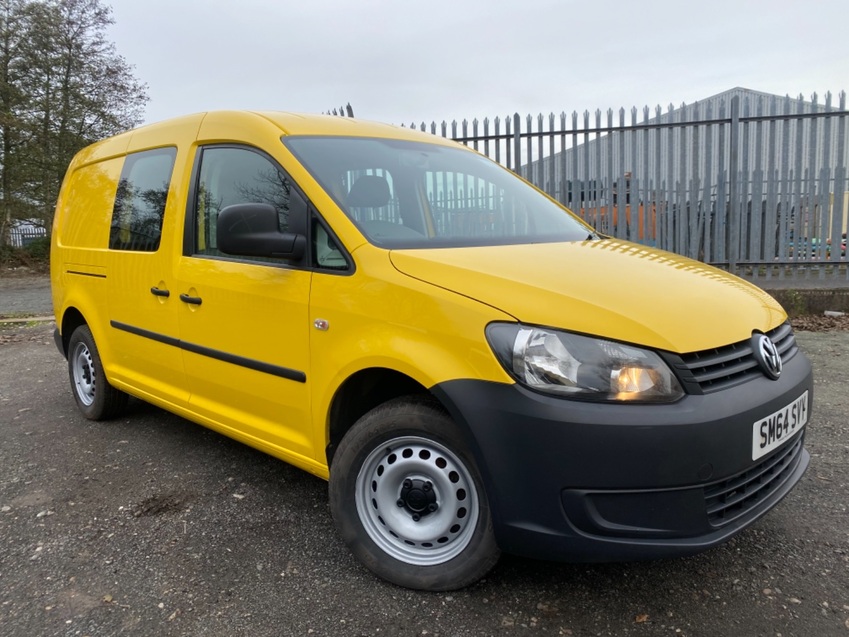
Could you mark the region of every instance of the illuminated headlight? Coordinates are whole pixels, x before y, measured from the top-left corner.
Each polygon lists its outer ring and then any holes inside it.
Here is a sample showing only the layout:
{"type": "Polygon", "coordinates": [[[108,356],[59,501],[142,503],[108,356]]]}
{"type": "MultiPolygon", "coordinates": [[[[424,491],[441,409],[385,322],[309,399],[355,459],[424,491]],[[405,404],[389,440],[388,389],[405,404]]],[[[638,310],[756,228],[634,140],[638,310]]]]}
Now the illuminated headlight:
{"type": "Polygon", "coordinates": [[[587,400],[610,401],[666,402],[675,401],[683,395],[680,384],[664,361],[654,352],[633,346],[546,328],[516,324],[494,323],[487,327],[488,341],[502,364],[517,381],[532,389],[546,393],[587,400]]]}

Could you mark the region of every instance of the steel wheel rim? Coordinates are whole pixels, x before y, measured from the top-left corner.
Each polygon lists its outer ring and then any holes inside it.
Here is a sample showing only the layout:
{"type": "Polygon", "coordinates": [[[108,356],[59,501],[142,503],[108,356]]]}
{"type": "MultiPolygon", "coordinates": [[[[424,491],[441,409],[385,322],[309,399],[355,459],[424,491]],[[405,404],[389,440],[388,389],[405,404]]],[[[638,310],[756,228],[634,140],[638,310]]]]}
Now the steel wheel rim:
{"type": "Polygon", "coordinates": [[[75,393],[78,398],[85,406],[89,406],[93,404],[95,396],[95,385],[96,377],[93,359],[89,348],[83,343],[78,343],[74,349],[71,359],[72,363],[72,369],[75,393]]]}
{"type": "Polygon", "coordinates": [[[416,566],[430,566],[444,563],[456,557],[469,545],[477,526],[479,506],[477,489],[470,472],[463,461],[446,447],[432,440],[416,436],[405,436],[382,442],[366,458],[357,477],[355,492],[356,507],[365,531],[380,549],[397,560],[416,566]],[[413,518],[418,512],[410,508],[417,506],[426,487],[415,488],[430,482],[433,495],[427,494],[438,507],[435,511],[423,510],[418,521],[413,518]],[[411,481],[413,488],[405,491],[405,480],[411,481]]]}

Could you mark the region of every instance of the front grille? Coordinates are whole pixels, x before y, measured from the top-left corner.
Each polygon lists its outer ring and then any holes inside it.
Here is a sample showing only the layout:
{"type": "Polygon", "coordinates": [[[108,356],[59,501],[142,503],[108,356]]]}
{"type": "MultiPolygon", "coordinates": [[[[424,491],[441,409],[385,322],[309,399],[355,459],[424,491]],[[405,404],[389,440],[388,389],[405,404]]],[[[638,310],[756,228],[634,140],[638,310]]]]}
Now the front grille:
{"type": "MultiPolygon", "coordinates": [[[[726,346],[680,355],[684,365],[681,370],[685,376],[684,381],[696,382],[704,393],[712,393],[739,384],[756,377],[763,377],[763,373],[753,355],[751,341],[747,340],[726,346]]],[[[765,334],[774,342],[784,365],[798,352],[794,334],[788,322],[765,334]]]]}
{"type": "Polygon", "coordinates": [[[800,460],[803,438],[801,434],[785,448],[746,471],[734,477],[705,488],[705,498],[709,523],[716,528],[720,528],[735,521],[766,500],[780,488],[793,472],[800,460]]]}

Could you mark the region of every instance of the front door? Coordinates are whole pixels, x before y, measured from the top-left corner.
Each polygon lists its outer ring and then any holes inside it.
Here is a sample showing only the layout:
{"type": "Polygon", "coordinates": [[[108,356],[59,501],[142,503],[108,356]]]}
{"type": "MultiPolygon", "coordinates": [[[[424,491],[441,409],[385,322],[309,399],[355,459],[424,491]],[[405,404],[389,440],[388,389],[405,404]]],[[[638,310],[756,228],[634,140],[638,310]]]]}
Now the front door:
{"type": "Polygon", "coordinates": [[[308,308],[311,273],[277,259],[226,256],[216,248],[216,223],[219,212],[226,206],[239,203],[266,203],[276,207],[281,231],[287,230],[291,181],[269,156],[249,146],[216,145],[199,148],[194,177],[194,194],[190,201],[183,255],[177,267],[180,328],[184,363],[191,395],[190,408],[207,421],[209,425],[250,444],[295,462],[314,458],[313,440],[309,428],[309,355],[308,308]]]}

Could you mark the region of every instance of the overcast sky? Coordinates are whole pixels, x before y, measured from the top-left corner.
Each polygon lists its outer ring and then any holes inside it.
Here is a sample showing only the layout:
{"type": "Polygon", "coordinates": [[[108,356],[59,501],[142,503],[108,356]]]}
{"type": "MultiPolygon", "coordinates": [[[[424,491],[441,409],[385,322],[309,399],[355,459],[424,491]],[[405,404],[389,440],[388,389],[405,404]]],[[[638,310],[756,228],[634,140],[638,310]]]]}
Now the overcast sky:
{"type": "Polygon", "coordinates": [[[399,124],[543,113],[690,103],[737,86],[793,97],[849,89],[849,2],[845,0],[710,0],[701,3],[684,0],[581,0],[425,0],[104,0],[112,6],[116,23],[108,34],[149,90],[147,122],[209,109],[238,108],[322,112],[350,102],[357,117],[399,124]]]}

